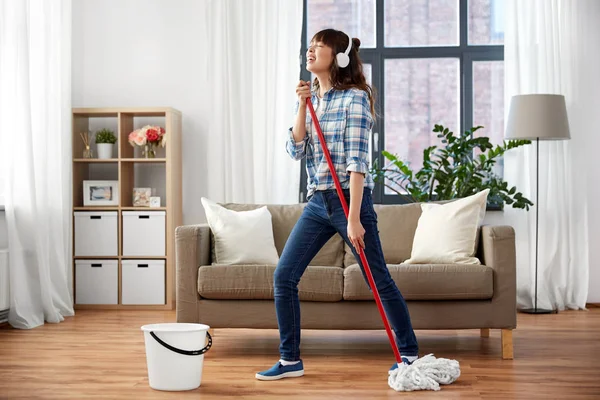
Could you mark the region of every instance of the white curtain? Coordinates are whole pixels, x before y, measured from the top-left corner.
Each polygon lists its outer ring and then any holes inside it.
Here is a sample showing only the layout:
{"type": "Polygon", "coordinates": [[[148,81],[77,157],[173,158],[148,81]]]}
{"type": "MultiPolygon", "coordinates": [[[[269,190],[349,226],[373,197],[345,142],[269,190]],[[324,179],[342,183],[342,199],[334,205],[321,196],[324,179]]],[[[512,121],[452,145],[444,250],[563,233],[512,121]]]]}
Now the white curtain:
{"type": "Polygon", "coordinates": [[[300,73],[299,56],[301,44],[302,12],[302,0],[249,0],[245,1],[229,0],[209,0],[205,23],[207,32],[206,53],[208,89],[206,95],[210,97],[213,106],[209,118],[209,145],[205,153],[208,158],[208,197],[220,202],[273,203],[297,203],[300,168],[300,163],[290,159],[285,150],[286,132],[293,122],[293,110],[296,98],[295,89],[300,73]]]}
{"type": "Polygon", "coordinates": [[[10,290],[11,294],[9,323],[16,328],[33,328],[46,322],[59,322],[73,313],[71,286],[71,192],[70,188],[71,162],[71,111],[70,99],[71,49],[71,0],[2,0],[0,5],[0,133],[2,168],[5,180],[5,200],[9,250],[10,290]]]}
{"type": "MultiPolygon", "coordinates": [[[[540,141],[539,222],[538,308],[553,309],[585,309],[588,291],[589,261],[587,173],[589,166],[588,138],[597,134],[599,105],[597,84],[600,65],[598,57],[600,24],[600,2],[595,0],[509,0],[506,7],[505,56],[506,114],[513,95],[538,93],[561,94],[565,96],[570,127],[571,141],[540,141]]],[[[519,308],[529,308],[534,306],[536,216],[534,207],[529,212],[506,208],[505,215],[509,223],[515,227],[517,243],[517,287],[519,308]]],[[[534,144],[525,148],[512,151],[505,156],[505,178],[535,204],[536,182],[536,149],[534,144]]]]}

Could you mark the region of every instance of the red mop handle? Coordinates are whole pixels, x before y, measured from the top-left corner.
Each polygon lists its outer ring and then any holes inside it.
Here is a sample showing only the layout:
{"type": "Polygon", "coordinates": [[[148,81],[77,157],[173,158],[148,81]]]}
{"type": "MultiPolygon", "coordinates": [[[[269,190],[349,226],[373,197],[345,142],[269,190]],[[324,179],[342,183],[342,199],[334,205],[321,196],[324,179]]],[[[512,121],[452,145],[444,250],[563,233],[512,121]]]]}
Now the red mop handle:
{"type": "MultiPolygon", "coordinates": [[[[367,260],[363,250],[360,246],[358,250],[361,262],[365,269],[369,284],[372,290],[391,345],[394,351],[395,358],[398,363],[402,363],[401,356],[393,335],[387,318],[375,283],[367,260]]],[[[348,220],[349,211],[347,203],[333,163],[323,134],[311,101],[308,97],[306,101],[323,150],[330,170],[332,174],[338,195],[340,199],[346,217],[348,220]]]]}

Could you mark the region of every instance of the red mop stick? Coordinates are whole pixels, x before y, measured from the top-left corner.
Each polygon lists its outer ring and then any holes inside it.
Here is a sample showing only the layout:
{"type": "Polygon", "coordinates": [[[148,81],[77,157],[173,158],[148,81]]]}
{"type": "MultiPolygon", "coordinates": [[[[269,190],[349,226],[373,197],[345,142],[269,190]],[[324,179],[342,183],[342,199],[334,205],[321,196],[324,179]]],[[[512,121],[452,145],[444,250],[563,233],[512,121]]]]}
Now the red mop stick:
{"type": "MultiPolygon", "coordinates": [[[[369,284],[373,293],[391,345],[392,346],[397,363],[402,363],[401,356],[392,332],[387,318],[375,283],[367,260],[363,250],[360,246],[358,250],[361,262],[365,269],[369,284]]],[[[321,129],[310,98],[307,98],[306,101],[323,150],[330,170],[332,174],[338,195],[340,199],[346,217],[348,220],[349,209],[340,183],[328,149],[326,143],[324,136],[321,129]]]]}

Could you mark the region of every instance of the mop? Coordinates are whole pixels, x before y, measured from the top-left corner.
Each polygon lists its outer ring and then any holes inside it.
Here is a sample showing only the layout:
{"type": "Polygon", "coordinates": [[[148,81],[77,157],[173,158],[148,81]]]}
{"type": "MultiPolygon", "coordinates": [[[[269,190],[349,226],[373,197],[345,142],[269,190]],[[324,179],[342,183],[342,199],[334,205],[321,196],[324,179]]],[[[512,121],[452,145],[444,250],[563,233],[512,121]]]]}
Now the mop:
{"type": "MultiPolygon", "coordinates": [[[[437,358],[430,354],[416,360],[412,364],[408,365],[402,362],[400,353],[393,335],[366,257],[362,248],[358,248],[359,255],[373,293],[391,345],[399,368],[389,371],[388,383],[390,387],[397,391],[434,390],[440,390],[440,384],[451,384],[461,375],[458,361],[441,358],[437,358]]],[[[306,101],[324,153],[336,187],[346,218],[349,212],[347,203],[343,194],[341,186],[315,112],[310,97],[306,101]]]]}

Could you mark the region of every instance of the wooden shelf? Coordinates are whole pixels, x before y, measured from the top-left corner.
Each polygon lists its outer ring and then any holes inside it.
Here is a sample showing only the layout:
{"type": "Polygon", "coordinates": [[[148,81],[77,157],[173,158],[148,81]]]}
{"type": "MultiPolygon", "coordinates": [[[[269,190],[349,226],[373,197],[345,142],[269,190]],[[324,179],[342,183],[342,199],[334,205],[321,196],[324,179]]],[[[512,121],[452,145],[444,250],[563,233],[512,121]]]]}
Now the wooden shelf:
{"type": "Polygon", "coordinates": [[[137,163],[135,162],[142,163],[164,163],[166,162],[166,158],[121,158],[120,161],[122,162],[126,162],[137,163]]]}
{"type": "Polygon", "coordinates": [[[79,158],[75,158],[72,162],[81,163],[116,163],[120,161],[123,162],[131,162],[136,163],[134,162],[145,163],[164,163],[167,161],[166,158],[125,158],[99,159],[95,158],[89,159],[79,158]]]}
{"type": "Polygon", "coordinates": [[[110,109],[90,108],[86,109],[82,108],[80,109],[73,109],[73,116],[80,118],[118,118],[118,111],[114,111],[110,109]]]}
{"type": "MultiPolygon", "coordinates": [[[[77,286],[75,290],[75,309],[140,310],[166,310],[173,309],[175,302],[175,229],[182,224],[182,115],[180,111],[170,107],[109,107],[107,108],[72,108],[72,152],[73,172],[72,181],[73,211],[114,211],[118,212],[117,225],[118,252],[116,256],[72,256],[74,285],[77,281],[75,275],[75,260],[84,259],[99,259],[118,260],[118,304],[77,304],[77,286]],[[165,260],[165,305],[122,305],[122,261],[137,259],[165,260]],[[127,211],[161,211],[165,213],[165,256],[123,256],[123,213],[127,211]],[[82,158],[84,147],[79,132],[94,131],[106,127],[116,132],[117,140],[112,159],[82,158]],[[144,158],[140,148],[131,146],[128,141],[128,134],[148,123],[163,126],[168,135],[166,146],[157,148],[156,158],[144,158]],[[120,204],[115,206],[83,206],[83,184],[84,180],[107,180],[118,181],[120,204]],[[153,187],[161,198],[162,207],[132,207],[133,187],[153,187]]],[[[75,214],[72,220],[74,232],[75,214]]]]}
{"type": "Polygon", "coordinates": [[[165,259],[168,257],[166,256],[74,256],[74,259],[108,259],[112,260],[125,259],[159,259],[157,260],[165,259]]]}
{"type": "Polygon", "coordinates": [[[152,310],[171,310],[175,307],[171,304],[157,305],[137,305],[115,304],[100,305],[94,304],[77,304],[73,307],[77,310],[133,310],[137,311],[152,310]]]}
{"type": "Polygon", "coordinates": [[[73,114],[78,116],[91,117],[116,117],[120,114],[130,114],[134,116],[144,116],[153,117],[151,116],[164,117],[168,113],[172,113],[181,116],[181,112],[180,111],[170,107],[142,107],[138,108],[134,107],[126,107],[122,108],[116,107],[107,107],[105,108],[73,108],[73,114]]]}
{"type": "Polygon", "coordinates": [[[121,208],[118,206],[77,206],[72,208],[75,211],[117,211],[121,208]]]}
{"type": "Polygon", "coordinates": [[[167,211],[167,207],[144,207],[122,206],[78,206],[73,208],[74,211],[120,211],[118,210],[127,211],[167,211]]]}
{"type": "Polygon", "coordinates": [[[160,260],[165,259],[168,257],[164,256],[119,256],[119,259],[155,259],[160,260]]]}
{"type": "Polygon", "coordinates": [[[80,158],[77,158],[73,159],[73,162],[80,163],[117,163],[119,160],[117,158],[107,159],[100,159],[94,158],[88,159],[80,158]]]}
{"type": "Polygon", "coordinates": [[[127,206],[123,206],[119,208],[124,211],[167,211],[167,207],[139,207],[127,206]]]}
{"type": "Polygon", "coordinates": [[[105,259],[116,260],[120,258],[120,256],[74,256],[74,259],[105,259]]]}

